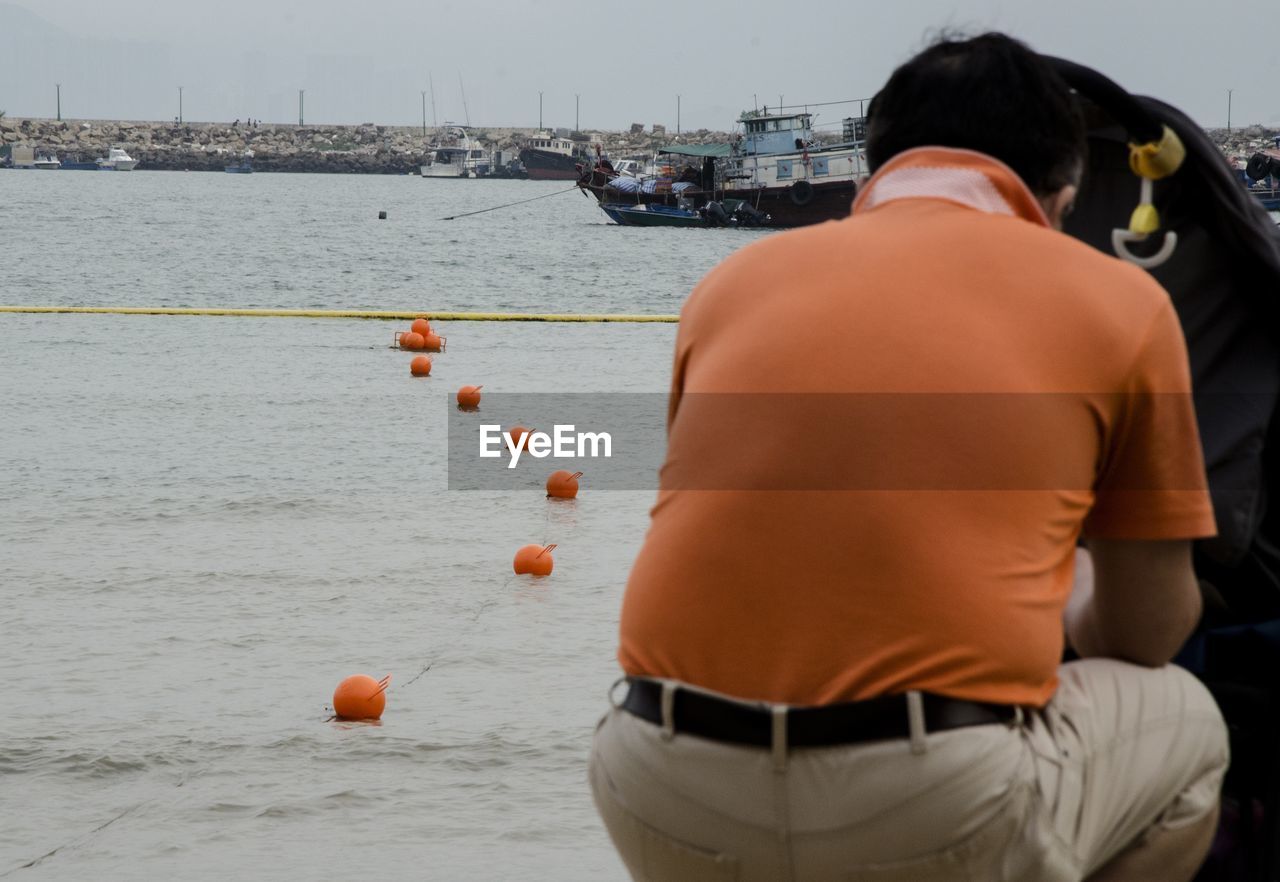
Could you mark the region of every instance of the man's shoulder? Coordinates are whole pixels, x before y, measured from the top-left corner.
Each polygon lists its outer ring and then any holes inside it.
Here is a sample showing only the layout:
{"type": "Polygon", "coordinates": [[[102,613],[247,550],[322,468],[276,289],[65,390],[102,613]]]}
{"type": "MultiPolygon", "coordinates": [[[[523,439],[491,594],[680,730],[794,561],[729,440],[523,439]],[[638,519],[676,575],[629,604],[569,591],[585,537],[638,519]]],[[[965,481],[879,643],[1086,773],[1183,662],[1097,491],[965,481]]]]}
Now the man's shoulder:
{"type": "Polygon", "coordinates": [[[848,228],[856,219],[844,218],[810,226],[770,233],[732,253],[709,271],[694,289],[681,312],[686,317],[700,305],[713,303],[723,296],[736,296],[746,287],[754,288],[782,277],[790,281],[802,281],[806,273],[817,268],[850,233],[848,228]]]}
{"type": "Polygon", "coordinates": [[[1103,319],[1110,318],[1132,331],[1133,323],[1167,308],[1169,301],[1168,293],[1146,270],[1062,232],[1039,227],[1034,229],[1030,237],[1036,244],[1028,249],[1028,256],[1043,264],[1042,271],[1054,280],[1056,286],[1066,289],[1085,307],[1094,311],[1103,319]]]}

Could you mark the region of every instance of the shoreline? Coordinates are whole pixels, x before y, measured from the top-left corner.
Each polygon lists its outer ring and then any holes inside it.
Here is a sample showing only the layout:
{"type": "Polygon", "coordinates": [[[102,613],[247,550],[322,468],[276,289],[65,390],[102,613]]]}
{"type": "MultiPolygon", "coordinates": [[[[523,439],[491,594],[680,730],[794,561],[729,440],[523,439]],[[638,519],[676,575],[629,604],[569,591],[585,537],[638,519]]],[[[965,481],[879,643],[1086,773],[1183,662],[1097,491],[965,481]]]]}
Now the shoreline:
{"type": "MultiPolygon", "coordinates": [[[[123,146],[139,164],[137,170],[220,171],[237,163],[251,150],[254,172],[414,174],[441,129],[417,126],[341,125],[249,124],[245,122],[166,122],[22,118],[0,117],[0,160],[14,147],[23,146],[56,154],[61,161],[91,162],[106,155],[111,146],[123,146]]],[[[693,144],[727,140],[731,134],[706,130],[670,135],[659,125],[646,132],[633,125],[631,132],[586,130],[569,135],[585,143],[598,142],[611,154],[654,153],[659,146],[675,142],[693,144]]],[[[471,136],[496,149],[515,152],[522,141],[538,134],[536,128],[470,126],[471,136]]]]}

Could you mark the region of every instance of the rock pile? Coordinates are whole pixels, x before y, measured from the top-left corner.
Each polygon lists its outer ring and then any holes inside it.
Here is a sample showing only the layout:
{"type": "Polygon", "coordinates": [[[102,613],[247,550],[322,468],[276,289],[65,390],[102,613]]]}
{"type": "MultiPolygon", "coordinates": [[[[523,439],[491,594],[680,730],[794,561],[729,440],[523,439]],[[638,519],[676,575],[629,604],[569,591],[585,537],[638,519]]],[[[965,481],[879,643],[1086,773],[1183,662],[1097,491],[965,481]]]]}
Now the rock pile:
{"type": "MultiPolygon", "coordinates": [[[[225,123],[196,123],[0,118],[0,148],[23,145],[54,153],[60,160],[90,162],[106,155],[111,146],[123,146],[144,170],[218,171],[241,160],[249,150],[253,152],[253,165],[256,171],[401,174],[415,171],[438,134],[429,128],[425,139],[421,127],[383,126],[366,123],[358,126],[225,123]]],[[[573,139],[586,143],[599,142],[603,151],[614,158],[651,155],[661,146],[675,142],[693,144],[728,141],[731,134],[703,129],[674,136],[654,125],[648,133],[639,125],[626,132],[588,131],[572,134],[573,139]]],[[[470,130],[472,138],[493,149],[502,149],[514,156],[523,140],[537,133],[529,128],[476,127],[470,130]]]]}
{"type": "Polygon", "coordinates": [[[1220,128],[1206,130],[1210,138],[1229,159],[1237,162],[1246,161],[1254,154],[1265,148],[1277,148],[1276,138],[1280,136],[1280,129],[1266,127],[1259,125],[1245,127],[1228,130],[1220,128]]]}

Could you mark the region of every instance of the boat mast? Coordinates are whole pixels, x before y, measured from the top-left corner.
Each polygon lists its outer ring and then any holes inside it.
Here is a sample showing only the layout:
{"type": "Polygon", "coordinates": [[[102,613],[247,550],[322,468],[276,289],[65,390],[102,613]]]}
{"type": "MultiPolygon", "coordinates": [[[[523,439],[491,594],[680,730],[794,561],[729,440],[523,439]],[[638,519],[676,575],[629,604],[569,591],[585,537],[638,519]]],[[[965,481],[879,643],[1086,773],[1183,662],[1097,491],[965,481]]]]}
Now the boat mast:
{"type": "Polygon", "coordinates": [[[461,73],[458,73],[461,96],[464,107],[464,114],[467,126],[470,127],[469,110],[467,104],[461,73]]]}
{"type": "Polygon", "coordinates": [[[436,103],[434,93],[434,88],[432,75],[429,72],[429,84],[431,97],[432,111],[432,121],[433,127],[438,129],[438,120],[436,112],[436,103]]]}

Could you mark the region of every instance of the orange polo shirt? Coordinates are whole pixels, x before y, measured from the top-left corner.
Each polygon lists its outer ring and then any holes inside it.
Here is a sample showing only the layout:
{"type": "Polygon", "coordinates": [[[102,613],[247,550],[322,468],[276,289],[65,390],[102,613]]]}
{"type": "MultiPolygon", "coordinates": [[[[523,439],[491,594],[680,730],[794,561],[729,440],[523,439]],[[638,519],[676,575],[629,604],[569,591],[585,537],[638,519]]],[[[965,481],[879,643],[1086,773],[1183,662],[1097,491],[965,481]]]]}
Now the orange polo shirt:
{"type": "Polygon", "coordinates": [[[667,454],[650,528],[626,586],[619,659],[627,674],[671,678],[741,698],[808,706],[915,689],[981,701],[1042,706],[1053,694],[1063,645],[1062,612],[1070,590],[1077,538],[1180,539],[1214,535],[1192,403],[1185,343],[1167,295],[1147,274],[1051,229],[1034,198],[1011,170],[983,154],[928,147],[898,156],[867,182],[849,219],[768,237],[734,254],[706,277],[684,305],[677,339],[667,454]]]}

